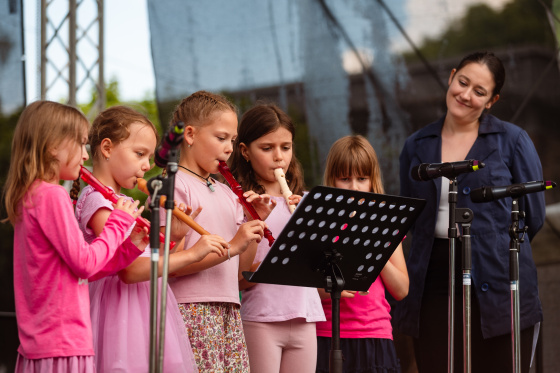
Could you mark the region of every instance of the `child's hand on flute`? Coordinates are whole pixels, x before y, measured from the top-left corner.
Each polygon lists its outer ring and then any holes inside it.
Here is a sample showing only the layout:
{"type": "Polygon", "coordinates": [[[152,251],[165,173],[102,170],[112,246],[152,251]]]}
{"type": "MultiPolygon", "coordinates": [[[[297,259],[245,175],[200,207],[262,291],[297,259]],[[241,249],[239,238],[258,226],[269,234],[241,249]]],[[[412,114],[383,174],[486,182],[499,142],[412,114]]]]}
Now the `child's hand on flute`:
{"type": "MultiPolygon", "coordinates": [[[[258,194],[253,191],[247,191],[242,195],[246,198],[247,202],[251,203],[261,220],[265,221],[272,211],[276,206],[276,201],[270,198],[270,195],[266,194],[258,194]]],[[[248,220],[252,220],[251,216],[244,208],[245,215],[247,216],[248,220]]]]}
{"type": "MultiPolygon", "coordinates": [[[[171,224],[171,240],[177,242],[184,238],[187,233],[191,227],[173,213],[171,224]]],[[[199,206],[193,213],[191,206],[187,206],[183,203],[181,203],[176,207],[180,211],[189,216],[194,220],[201,211],[203,207],[199,206]]]]}
{"type": "Polygon", "coordinates": [[[278,168],[274,170],[274,175],[277,181],[280,185],[280,189],[283,196],[288,204],[288,208],[293,215],[293,213],[297,204],[301,200],[301,196],[298,196],[299,198],[294,197],[288,185],[284,172],[282,168],[278,168]]]}

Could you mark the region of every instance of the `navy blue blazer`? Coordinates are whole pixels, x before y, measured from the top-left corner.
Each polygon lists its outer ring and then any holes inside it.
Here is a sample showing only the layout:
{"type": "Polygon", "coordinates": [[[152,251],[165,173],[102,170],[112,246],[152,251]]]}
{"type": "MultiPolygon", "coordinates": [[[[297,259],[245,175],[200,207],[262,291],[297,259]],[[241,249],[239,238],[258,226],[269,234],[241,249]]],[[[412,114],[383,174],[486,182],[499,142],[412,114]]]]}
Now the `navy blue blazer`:
{"type": "MultiPolygon", "coordinates": [[[[480,304],[482,331],[485,338],[511,333],[510,325],[509,236],[508,231],[511,220],[512,198],[507,198],[485,203],[472,203],[469,196],[470,190],[484,186],[501,186],[543,179],[541,163],[534,145],[526,132],[513,124],[502,121],[491,115],[482,115],[478,136],[466,158],[485,162],[485,167],[476,172],[458,175],[458,208],[469,208],[475,213],[471,228],[472,240],[472,289],[480,304]]],[[[412,240],[407,266],[410,279],[409,295],[396,305],[393,322],[396,328],[403,333],[418,337],[419,316],[427,269],[432,248],[441,188],[441,178],[428,181],[415,181],[410,177],[411,169],[421,163],[441,163],[441,133],[444,117],[413,134],[407,139],[400,156],[400,179],[402,196],[426,199],[427,203],[411,230],[412,240]]],[[[529,226],[528,238],[522,243],[519,256],[520,274],[520,322],[522,330],[542,320],[542,309],[538,294],[536,268],[532,256],[530,241],[543,225],[545,213],[544,193],[531,193],[520,199],[520,209],[526,212],[526,218],[520,222],[520,227],[529,226]]],[[[462,255],[457,252],[456,257],[459,261],[462,255]]]]}

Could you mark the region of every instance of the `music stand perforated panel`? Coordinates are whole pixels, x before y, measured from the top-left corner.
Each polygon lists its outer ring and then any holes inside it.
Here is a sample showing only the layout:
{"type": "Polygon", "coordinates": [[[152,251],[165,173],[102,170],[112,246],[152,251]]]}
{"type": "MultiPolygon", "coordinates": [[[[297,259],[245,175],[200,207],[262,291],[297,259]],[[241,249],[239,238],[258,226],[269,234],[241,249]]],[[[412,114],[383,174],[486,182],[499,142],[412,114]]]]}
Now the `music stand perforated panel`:
{"type": "Polygon", "coordinates": [[[405,235],[425,204],[425,200],[380,194],[362,192],[322,186],[316,186],[302,200],[287,224],[277,237],[268,254],[255,272],[243,272],[244,277],[252,282],[323,288],[325,284],[324,273],[320,271],[325,261],[325,253],[335,250],[343,256],[338,264],[344,277],[345,289],[367,291],[405,235]]]}

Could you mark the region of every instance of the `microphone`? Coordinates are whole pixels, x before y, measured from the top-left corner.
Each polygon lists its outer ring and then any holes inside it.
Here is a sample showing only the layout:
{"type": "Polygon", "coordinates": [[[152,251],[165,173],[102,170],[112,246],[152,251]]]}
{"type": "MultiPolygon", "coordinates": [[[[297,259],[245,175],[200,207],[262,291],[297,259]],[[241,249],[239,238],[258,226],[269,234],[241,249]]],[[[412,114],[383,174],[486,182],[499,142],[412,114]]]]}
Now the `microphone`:
{"type": "Polygon", "coordinates": [[[530,182],[522,183],[505,186],[492,186],[473,189],[470,194],[471,200],[472,202],[477,203],[493,201],[499,199],[509,197],[516,198],[531,193],[538,192],[554,188],[557,184],[552,181],[532,181],[530,182]]]}
{"type": "Polygon", "coordinates": [[[160,146],[157,150],[155,154],[154,160],[156,165],[161,168],[165,168],[167,164],[168,160],[168,153],[182,142],[185,125],[181,120],[173,125],[167,132],[164,137],[160,146]]]}
{"type": "Polygon", "coordinates": [[[450,179],[454,178],[460,174],[464,173],[477,171],[479,169],[485,167],[485,164],[476,160],[466,160],[464,161],[428,164],[426,162],[412,168],[411,173],[412,178],[417,181],[426,181],[437,178],[442,177],[450,179]]]}

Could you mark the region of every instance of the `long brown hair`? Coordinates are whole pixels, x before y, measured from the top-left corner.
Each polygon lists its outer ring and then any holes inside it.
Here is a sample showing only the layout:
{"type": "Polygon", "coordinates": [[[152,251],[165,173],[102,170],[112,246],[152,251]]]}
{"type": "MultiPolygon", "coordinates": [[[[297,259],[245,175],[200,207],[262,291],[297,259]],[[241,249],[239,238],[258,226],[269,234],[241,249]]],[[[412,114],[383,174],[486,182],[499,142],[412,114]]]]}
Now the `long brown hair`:
{"type": "Polygon", "coordinates": [[[337,140],[331,147],[328,153],[323,183],[327,186],[334,186],[336,178],[353,175],[352,174],[369,177],[371,182],[371,192],[383,194],[384,192],[380,167],[376,153],[370,143],[363,136],[357,135],[350,135],[337,140]]]}
{"type": "Polygon", "coordinates": [[[36,179],[50,181],[55,177],[58,164],[57,159],[53,156],[52,151],[66,140],[75,140],[76,151],[78,151],[82,140],[83,131],[89,126],[87,119],[78,109],[67,105],[49,101],[37,101],[27,106],[20,116],[16,126],[12,142],[12,148],[9,171],[3,195],[9,221],[14,225],[19,217],[20,202],[36,179]]]}
{"type": "MultiPolygon", "coordinates": [[[[238,136],[235,142],[233,154],[230,160],[232,174],[240,184],[243,190],[252,190],[260,194],[265,193],[264,187],[260,185],[250,163],[246,162],[241,153],[240,144],[242,143],[249,147],[252,142],[264,136],[281,128],[285,128],[291,133],[293,142],[295,135],[295,127],[290,117],[276,105],[271,103],[259,103],[247,111],[242,117],[238,131],[238,136]]],[[[292,158],[286,173],[286,180],[291,191],[295,194],[301,195],[305,187],[302,168],[300,163],[296,158],[294,149],[292,153],[292,158]]]]}

